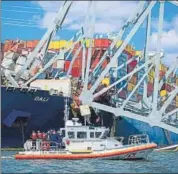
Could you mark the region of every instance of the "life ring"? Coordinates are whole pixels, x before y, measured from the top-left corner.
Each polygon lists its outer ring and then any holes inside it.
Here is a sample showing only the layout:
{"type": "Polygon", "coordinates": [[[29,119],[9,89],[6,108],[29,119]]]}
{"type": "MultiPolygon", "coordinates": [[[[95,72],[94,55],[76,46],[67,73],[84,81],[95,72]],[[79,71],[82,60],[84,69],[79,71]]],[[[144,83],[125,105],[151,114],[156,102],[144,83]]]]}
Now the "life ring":
{"type": "Polygon", "coordinates": [[[49,150],[50,146],[50,143],[45,141],[43,142],[42,143],[42,150],[49,150]]]}
{"type": "Polygon", "coordinates": [[[70,144],[70,140],[66,140],[66,144],[69,145],[70,144]]]}

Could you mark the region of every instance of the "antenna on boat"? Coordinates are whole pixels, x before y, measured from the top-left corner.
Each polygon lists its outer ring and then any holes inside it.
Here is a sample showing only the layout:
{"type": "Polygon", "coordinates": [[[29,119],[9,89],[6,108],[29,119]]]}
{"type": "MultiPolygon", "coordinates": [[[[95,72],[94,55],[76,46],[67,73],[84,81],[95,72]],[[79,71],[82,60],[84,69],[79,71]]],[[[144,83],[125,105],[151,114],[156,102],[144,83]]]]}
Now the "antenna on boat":
{"type": "Polygon", "coordinates": [[[64,116],[65,126],[67,122],[69,118],[68,119],[69,115],[68,102],[68,97],[66,97],[65,100],[65,105],[64,116]]]}

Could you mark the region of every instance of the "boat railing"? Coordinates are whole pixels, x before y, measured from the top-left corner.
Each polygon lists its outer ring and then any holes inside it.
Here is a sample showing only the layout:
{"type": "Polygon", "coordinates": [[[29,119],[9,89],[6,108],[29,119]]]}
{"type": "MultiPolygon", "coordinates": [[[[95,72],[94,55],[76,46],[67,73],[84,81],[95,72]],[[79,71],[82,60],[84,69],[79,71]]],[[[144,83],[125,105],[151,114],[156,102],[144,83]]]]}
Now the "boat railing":
{"type": "Polygon", "coordinates": [[[123,142],[124,138],[125,137],[114,137],[114,139],[121,143],[123,142]]]}
{"type": "Polygon", "coordinates": [[[128,139],[128,144],[131,145],[136,144],[134,145],[141,144],[146,144],[150,143],[149,138],[147,134],[138,134],[134,135],[130,135],[128,139]]]}
{"type": "Polygon", "coordinates": [[[53,141],[35,141],[27,140],[24,145],[24,150],[27,151],[58,151],[63,149],[64,145],[62,142],[60,143],[53,141]]]}

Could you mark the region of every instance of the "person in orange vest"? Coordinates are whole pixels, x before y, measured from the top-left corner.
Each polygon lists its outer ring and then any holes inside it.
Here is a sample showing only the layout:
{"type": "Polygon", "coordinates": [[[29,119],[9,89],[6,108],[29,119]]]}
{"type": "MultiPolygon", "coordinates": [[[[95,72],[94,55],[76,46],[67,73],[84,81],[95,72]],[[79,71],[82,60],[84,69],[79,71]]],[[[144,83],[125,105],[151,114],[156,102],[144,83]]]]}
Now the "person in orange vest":
{"type": "Polygon", "coordinates": [[[40,131],[38,129],[37,133],[37,137],[38,139],[42,139],[42,135],[40,131]]]}
{"type": "Polygon", "coordinates": [[[46,133],[42,132],[42,140],[45,141],[47,137],[46,138],[46,133]]]}
{"type": "Polygon", "coordinates": [[[37,138],[37,133],[36,135],[35,131],[33,131],[31,137],[31,138],[34,142],[37,138]]]}

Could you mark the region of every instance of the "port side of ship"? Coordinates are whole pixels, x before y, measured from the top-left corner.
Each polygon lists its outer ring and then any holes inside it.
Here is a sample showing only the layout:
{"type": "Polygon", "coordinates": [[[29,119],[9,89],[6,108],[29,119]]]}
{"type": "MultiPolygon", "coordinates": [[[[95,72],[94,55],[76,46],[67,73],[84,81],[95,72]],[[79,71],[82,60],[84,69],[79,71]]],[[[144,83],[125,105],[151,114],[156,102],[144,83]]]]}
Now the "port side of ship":
{"type": "Polygon", "coordinates": [[[64,111],[64,101],[66,97],[52,94],[48,91],[42,90],[29,90],[21,88],[9,87],[1,86],[1,90],[2,100],[1,109],[2,107],[1,113],[2,117],[1,118],[1,147],[22,147],[23,143],[29,138],[32,131],[33,130],[37,131],[38,130],[42,131],[46,131],[50,129],[59,129],[64,123],[63,119],[64,111]]]}

